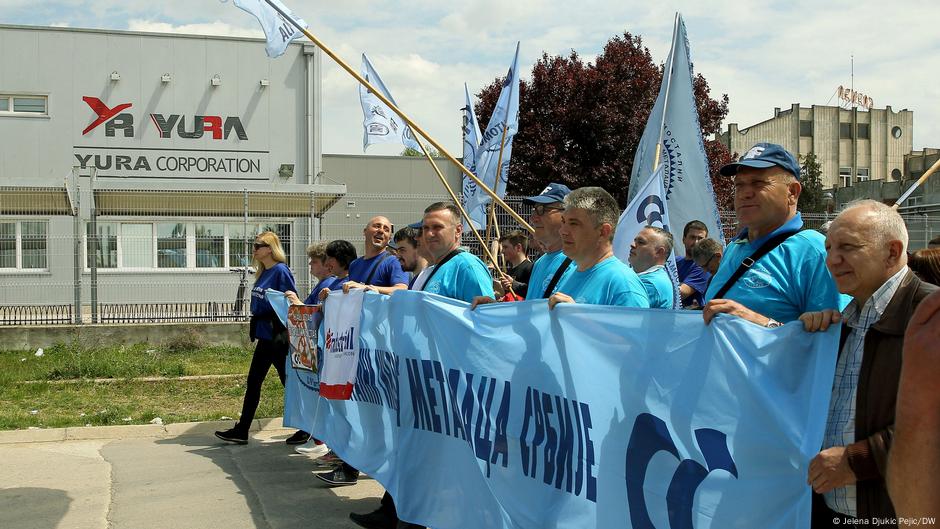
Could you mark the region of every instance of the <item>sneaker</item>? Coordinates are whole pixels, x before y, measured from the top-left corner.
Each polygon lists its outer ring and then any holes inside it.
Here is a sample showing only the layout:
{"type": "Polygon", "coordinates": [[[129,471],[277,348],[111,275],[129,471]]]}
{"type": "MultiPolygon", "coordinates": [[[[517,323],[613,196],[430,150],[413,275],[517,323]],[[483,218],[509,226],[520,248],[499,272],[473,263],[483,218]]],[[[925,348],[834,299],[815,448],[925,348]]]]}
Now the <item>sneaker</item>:
{"type": "Polygon", "coordinates": [[[359,472],[356,470],[348,471],[342,465],[330,472],[314,474],[317,478],[332,486],[346,486],[357,484],[359,472]]]}
{"type": "Polygon", "coordinates": [[[332,464],[336,463],[340,461],[340,459],[337,455],[333,450],[329,450],[328,452],[314,459],[319,463],[324,464],[332,464]]]}
{"type": "Polygon", "coordinates": [[[286,444],[291,445],[300,445],[306,443],[310,438],[310,434],[301,430],[299,430],[293,434],[285,440],[286,444]]]}
{"type": "Polygon", "coordinates": [[[216,431],[214,436],[224,441],[243,445],[248,443],[248,433],[235,428],[224,431],[216,431]]]}
{"type": "Polygon", "coordinates": [[[295,447],[295,452],[306,455],[314,458],[318,458],[325,455],[331,450],[323,443],[317,444],[316,440],[312,438],[305,444],[295,447]]]}
{"type": "Polygon", "coordinates": [[[368,529],[396,529],[397,519],[389,514],[386,509],[380,508],[372,512],[364,514],[350,513],[349,517],[353,522],[362,527],[368,529]]]}

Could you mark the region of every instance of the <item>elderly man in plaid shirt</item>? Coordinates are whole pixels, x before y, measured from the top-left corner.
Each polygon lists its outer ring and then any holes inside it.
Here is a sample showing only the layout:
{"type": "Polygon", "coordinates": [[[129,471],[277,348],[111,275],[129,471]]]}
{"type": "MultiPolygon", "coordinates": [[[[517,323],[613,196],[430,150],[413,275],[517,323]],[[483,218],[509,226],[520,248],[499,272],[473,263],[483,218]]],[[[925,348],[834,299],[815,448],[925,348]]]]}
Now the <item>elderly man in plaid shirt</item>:
{"type": "Polygon", "coordinates": [[[937,288],[919,280],[907,266],[908,234],[902,218],[894,209],[871,199],[851,203],[833,222],[826,237],[827,265],[840,292],[853,298],[843,312],[828,310],[804,313],[800,318],[808,331],[825,330],[831,324],[843,321],[839,353],[822,450],[809,463],[808,482],[814,490],[812,529],[857,523],[894,526],[886,521],[896,517],[885,483],[887,460],[894,434],[895,406],[901,367],[904,331],[918,303],[937,288]]]}

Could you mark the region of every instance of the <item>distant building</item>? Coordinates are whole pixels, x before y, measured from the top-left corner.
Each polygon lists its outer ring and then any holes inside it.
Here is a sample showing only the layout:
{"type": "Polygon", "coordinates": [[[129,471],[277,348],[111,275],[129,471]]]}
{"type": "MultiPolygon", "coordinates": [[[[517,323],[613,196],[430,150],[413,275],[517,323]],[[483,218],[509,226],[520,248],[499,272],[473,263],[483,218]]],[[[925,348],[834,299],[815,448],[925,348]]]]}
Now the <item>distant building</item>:
{"type": "Polygon", "coordinates": [[[780,144],[797,156],[804,156],[812,151],[822,166],[823,184],[826,188],[849,187],[857,183],[871,180],[896,181],[905,178],[906,159],[912,152],[913,112],[906,109],[896,112],[890,107],[865,111],[857,109],[848,110],[835,106],[820,106],[802,107],[796,102],[787,110],[774,109],[774,117],[742,129],[735,123],[729,124],[728,130],[717,137],[733,153],[743,153],[755,143],[768,142],[780,144]]]}

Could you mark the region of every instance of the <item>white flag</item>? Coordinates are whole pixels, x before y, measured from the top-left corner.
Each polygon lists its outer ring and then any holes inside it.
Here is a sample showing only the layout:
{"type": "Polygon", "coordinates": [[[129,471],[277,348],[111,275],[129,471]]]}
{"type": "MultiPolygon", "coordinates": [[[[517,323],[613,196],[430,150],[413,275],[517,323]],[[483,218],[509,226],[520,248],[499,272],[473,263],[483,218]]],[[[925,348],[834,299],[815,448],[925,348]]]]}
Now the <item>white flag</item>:
{"type": "MultiPolygon", "coordinates": [[[[359,84],[359,95],[364,117],[363,125],[364,129],[363,146],[364,152],[370,144],[385,143],[395,143],[422,152],[421,148],[411,130],[395,112],[362,84],[359,84]]],[[[397,107],[397,103],[391,95],[366,55],[362,54],[361,75],[381,92],[389,100],[397,107]]]]}
{"type": "Polygon", "coordinates": [[[672,51],[666,63],[660,91],[635,154],[628,195],[631,201],[646,183],[659,151],[661,164],[665,166],[665,196],[678,234],[690,220],[699,220],[705,224],[711,237],[723,244],[724,240],[719,215],[710,177],[710,168],[704,148],[694,94],[691,64],[685,26],[681,16],[677,15],[672,51]]]}
{"type": "Polygon", "coordinates": [[[283,54],[291,41],[304,35],[289,19],[293,19],[299,25],[304,28],[309,27],[302,19],[298,18],[279,0],[270,0],[284,15],[265,0],[234,0],[235,6],[253,15],[261,25],[267,40],[266,52],[269,57],[276,58],[283,54]]]}
{"type": "MultiPolygon", "coordinates": [[[[613,244],[614,255],[623,262],[629,265],[630,248],[635,238],[643,228],[650,226],[659,227],[675,235],[671,225],[668,210],[664,182],[663,164],[646,180],[646,184],[640,188],[620,217],[615,233],[613,244]]],[[[674,299],[673,308],[681,308],[681,299],[675,253],[675,248],[665,264],[674,287],[674,299]]]]}
{"type": "Polygon", "coordinates": [[[324,303],[324,338],[323,365],[320,377],[320,395],[327,399],[347,400],[351,397],[358,367],[360,326],[364,289],[351,289],[349,293],[331,292],[324,303]]]}

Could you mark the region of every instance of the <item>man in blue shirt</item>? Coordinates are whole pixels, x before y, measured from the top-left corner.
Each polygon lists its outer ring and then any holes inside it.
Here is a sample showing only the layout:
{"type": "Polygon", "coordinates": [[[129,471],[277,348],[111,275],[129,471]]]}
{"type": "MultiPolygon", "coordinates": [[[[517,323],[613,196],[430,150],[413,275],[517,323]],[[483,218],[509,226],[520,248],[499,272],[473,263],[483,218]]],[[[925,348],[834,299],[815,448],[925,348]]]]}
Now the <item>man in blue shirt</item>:
{"type": "MultiPolygon", "coordinates": [[[[538,195],[527,197],[523,201],[534,206],[529,221],[534,229],[534,236],[544,249],[543,255],[538,258],[533,265],[528,284],[528,288],[525,299],[530,300],[547,298],[557,290],[558,284],[576,268],[575,263],[562,252],[562,243],[559,232],[562,222],[563,200],[571,191],[566,185],[558,183],[551,183],[538,195]]],[[[495,302],[493,298],[479,297],[473,301],[473,307],[482,304],[495,302]]]]}
{"type": "Polygon", "coordinates": [[[632,243],[628,259],[630,265],[637,274],[648,295],[651,308],[674,309],[675,291],[670,275],[665,266],[673,250],[673,236],[667,231],[651,225],[639,231],[632,243]]]}
{"type": "Polygon", "coordinates": [[[425,209],[421,244],[427,247],[425,251],[433,258],[434,267],[421,290],[470,303],[477,296],[494,296],[493,281],[485,264],[477,257],[470,253],[459,250],[462,223],[459,209],[453,204],[438,202],[425,209]]]}
{"type": "Polygon", "coordinates": [[[687,223],[684,228],[682,241],[685,251],[684,256],[675,258],[678,276],[680,283],[680,292],[683,308],[694,309],[701,309],[704,304],[703,300],[711,275],[696,264],[693,258],[692,249],[698,242],[708,237],[708,231],[706,225],[697,219],[687,223]]]}
{"type": "Polygon", "coordinates": [[[386,250],[392,234],[392,224],[385,216],[376,216],[369,221],[363,231],[365,242],[365,251],[363,256],[353,261],[349,268],[350,281],[344,285],[344,292],[348,292],[352,288],[361,288],[388,295],[396,290],[408,288],[409,279],[408,274],[403,271],[400,263],[396,257],[386,250]]]}
{"type": "Polygon", "coordinates": [[[573,260],[577,268],[559,286],[557,291],[549,297],[549,307],[553,309],[558,303],[580,303],[649,308],[649,300],[645,289],[634,271],[614,256],[612,243],[620,211],[615,199],[600,187],[584,187],[571,192],[564,200],[564,209],[561,226],[559,230],[564,254],[573,260]]]}
{"type": "Polygon", "coordinates": [[[722,167],[721,174],[734,177],[734,204],[738,222],[745,229],[727,246],[718,270],[705,295],[706,306],[702,314],[707,325],[716,314],[725,313],[741,317],[760,325],[772,327],[797,319],[804,312],[841,308],[840,297],[831,275],[825,265],[824,237],[815,230],[801,230],[803,222],[796,206],[801,190],[799,165],[793,155],[777,144],[757,143],[737,162],[722,167]],[[763,244],[785,233],[793,233],[762,257],[754,261],[750,258],[763,244]],[[728,280],[745,261],[749,267],[733,284],[728,280]]]}

